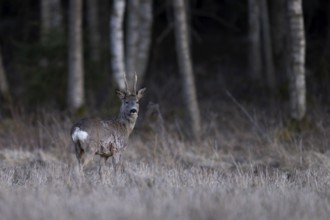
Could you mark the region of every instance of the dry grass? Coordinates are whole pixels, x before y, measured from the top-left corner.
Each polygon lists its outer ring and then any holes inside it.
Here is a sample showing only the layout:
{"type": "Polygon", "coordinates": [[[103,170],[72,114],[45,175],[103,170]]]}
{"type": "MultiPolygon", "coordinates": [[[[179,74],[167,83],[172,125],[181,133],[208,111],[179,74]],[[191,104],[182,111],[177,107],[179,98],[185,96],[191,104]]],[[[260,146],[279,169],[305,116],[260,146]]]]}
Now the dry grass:
{"type": "Polygon", "coordinates": [[[130,141],[130,146],[124,154],[124,163],[127,171],[115,176],[111,165],[103,169],[104,178],[100,179],[97,170],[97,161],[89,166],[85,173],[86,179],[82,183],[77,176],[74,157],[68,133],[71,123],[69,119],[60,115],[42,113],[35,117],[19,114],[11,120],[0,122],[0,219],[180,219],[328,219],[330,212],[330,194],[328,189],[330,184],[329,143],[330,128],[325,113],[316,114],[314,125],[299,133],[288,131],[283,127],[279,116],[271,117],[247,108],[254,123],[245,118],[237,108],[221,107],[222,111],[208,115],[203,130],[203,140],[198,143],[186,140],[182,133],[181,121],[173,120],[166,124],[159,124],[159,115],[150,119],[141,120],[130,141]]]}

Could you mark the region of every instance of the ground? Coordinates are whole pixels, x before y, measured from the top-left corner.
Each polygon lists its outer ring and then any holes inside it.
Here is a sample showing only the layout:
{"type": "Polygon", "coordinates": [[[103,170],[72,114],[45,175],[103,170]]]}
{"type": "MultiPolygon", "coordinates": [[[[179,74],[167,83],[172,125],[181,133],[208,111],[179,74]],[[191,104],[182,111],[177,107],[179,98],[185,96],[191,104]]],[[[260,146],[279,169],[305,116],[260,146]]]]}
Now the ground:
{"type": "Polygon", "coordinates": [[[235,105],[222,107],[220,111],[204,116],[202,139],[198,142],[185,137],[184,132],[184,123],[179,120],[173,120],[162,114],[163,121],[159,119],[160,115],[153,116],[143,115],[134,131],[123,157],[125,172],[115,174],[110,162],[102,170],[102,179],[98,173],[98,157],[85,171],[85,178],[81,179],[76,168],[77,164],[69,134],[71,121],[67,116],[55,113],[40,112],[36,117],[22,113],[1,122],[0,139],[0,219],[164,219],[328,219],[330,212],[330,204],[329,141],[329,123],[325,113],[320,111],[315,114],[313,123],[298,132],[282,123],[280,115],[270,115],[242,103],[245,113],[235,105]]]}

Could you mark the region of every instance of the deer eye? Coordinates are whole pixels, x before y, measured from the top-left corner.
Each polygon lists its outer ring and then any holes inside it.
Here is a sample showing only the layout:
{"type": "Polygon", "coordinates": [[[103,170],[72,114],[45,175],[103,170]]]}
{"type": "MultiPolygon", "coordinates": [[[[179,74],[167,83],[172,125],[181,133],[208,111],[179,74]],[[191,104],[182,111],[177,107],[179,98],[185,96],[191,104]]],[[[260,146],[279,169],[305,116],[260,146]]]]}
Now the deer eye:
{"type": "Polygon", "coordinates": [[[128,104],[130,102],[126,101],[125,100],[125,104],[128,104]]]}

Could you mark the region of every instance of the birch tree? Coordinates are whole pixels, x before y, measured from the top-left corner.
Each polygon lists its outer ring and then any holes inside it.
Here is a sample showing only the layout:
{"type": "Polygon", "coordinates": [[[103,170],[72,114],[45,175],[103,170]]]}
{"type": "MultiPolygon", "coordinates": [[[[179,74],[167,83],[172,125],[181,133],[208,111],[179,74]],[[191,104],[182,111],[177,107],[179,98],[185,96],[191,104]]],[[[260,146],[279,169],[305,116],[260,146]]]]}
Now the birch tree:
{"type": "Polygon", "coordinates": [[[288,0],[287,3],[288,12],[289,42],[290,47],[288,71],[290,80],[290,97],[291,113],[291,117],[296,120],[300,120],[304,118],[306,110],[306,96],[305,73],[305,43],[304,24],[303,19],[302,0],[288,0]]]}
{"type": "Polygon", "coordinates": [[[133,78],[135,72],[141,80],[142,79],[146,70],[149,58],[149,51],[151,39],[152,19],[152,0],[128,0],[127,12],[126,41],[126,70],[129,78],[133,78]]]}
{"type": "Polygon", "coordinates": [[[125,7],[125,0],[113,0],[113,4],[110,21],[110,36],[111,66],[114,79],[119,89],[125,89],[125,83],[124,79],[125,75],[125,71],[124,50],[124,37],[123,26],[125,7]]]}
{"type": "Polygon", "coordinates": [[[126,0],[113,0],[113,9],[110,20],[110,29],[111,35],[110,39],[111,49],[111,65],[114,78],[119,88],[125,88],[124,78],[125,72],[127,76],[129,85],[133,80],[135,73],[139,79],[138,84],[142,81],[144,73],[145,73],[149,57],[149,51],[151,39],[152,13],[152,0],[127,0],[126,33],[125,44],[124,41],[124,17],[126,0]]]}
{"type": "Polygon", "coordinates": [[[136,67],[136,71],[139,75],[139,78],[142,79],[146,71],[149,59],[149,53],[151,41],[152,29],[153,13],[152,6],[152,0],[140,0],[140,15],[139,36],[140,41],[139,39],[137,58],[136,67]]]}
{"type": "Polygon", "coordinates": [[[136,71],[137,57],[138,50],[139,36],[139,24],[140,26],[139,10],[140,0],[127,0],[127,20],[126,25],[127,23],[126,30],[126,61],[125,65],[128,77],[128,81],[131,82],[136,71]]]}
{"type": "Polygon", "coordinates": [[[189,117],[189,128],[191,128],[193,134],[196,139],[199,139],[201,127],[200,122],[200,114],[198,105],[195,85],[192,65],[190,49],[188,39],[188,34],[187,19],[185,7],[185,0],[173,0],[175,27],[176,50],[177,52],[179,69],[182,77],[183,89],[184,99],[187,110],[187,114],[189,117]]]}
{"type": "Polygon", "coordinates": [[[249,52],[248,56],[250,69],[251,77],[255,80],[260,80],[261,78],[262,67],[261,50],[260,28],[260,11],[259,0],[248,0],[248,5],[249,37],[249,52]]]}
{"type": "Polygon", "coordinates": [[[100,41],[101,39],[99,27],[98,6],[99,1],[97,0],[87,0],[87,17],[88,27],[89,41],[89,45],[90,57],[92,61],[97,62],[100,60],[100,41]]]}
{"type": "Polygon", "coordinates": [[[69,7],[69,58],[68,93],[68,106],[71,112],[75,112],[84,106],[84,80],[83,57],[82,32],[82,0],[70,0],[69,7]]]}
{"type": "Polygon", "coordinates": [[[42,42],[46,42],[48,38],[50,33],[54,31],[62,31],[62,21],[63,19],[61,5],[61,1],[59,0],[40,0],[41,20],[41,38],[42,42]]]}

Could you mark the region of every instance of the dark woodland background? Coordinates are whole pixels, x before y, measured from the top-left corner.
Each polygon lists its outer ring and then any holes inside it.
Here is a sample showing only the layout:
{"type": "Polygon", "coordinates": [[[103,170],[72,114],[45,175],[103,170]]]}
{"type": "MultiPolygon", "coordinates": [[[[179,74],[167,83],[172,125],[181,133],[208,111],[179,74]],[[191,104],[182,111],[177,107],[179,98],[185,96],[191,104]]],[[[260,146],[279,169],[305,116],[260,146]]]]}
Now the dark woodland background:
{"type": "MultiPolygon", "coordinates": [[[[248,12],[247,1],[219,0],[191,0],[188,9],[193,65],[198,98],[202,113],[207,110],[202,106],[219,106],[214,103],[233,103],[228,96],[228,92],[240,102],[271,109],[275,111],[285,109],[288,99],[288,84],[287,76],[282,73],[276,73],[276,91],[269,91],[265,83],[252,81],[249,74],[248,61],[248,12]],[[274,109],[274,103],[279,105],[274,109]]],[[[0,0],[0,44],[2,57],[10,88],[13,106],[22,108],[29,112],[42,108],[47,108],[62,111],[67,109],[68,39],[68,1],[62,1],[64,34],[53,33],[51,40],[45,45],[40,42],[40,2],[35,0],[0,0]]],[[[174,38],[173,21],[173,13],[170,1],[154,0],[153,5],[153,13],[152,40],[147,71],[142,84],[148,88],[147,100],[166,106],[182,107],[180,76],[178,72],[174,38]]],[[[304,0],[303,4],[306,41],[306,74],[307,96],[307,111],[311,111],[316,105],[329,110],[330,54],[330,2],[326,0],[304,0]]],[[[109,48],[109,19],[112,2],[105,0],[99,0],[99,30],[101,34],[101,58],[99,62],[93,62],[90,58],[86,21],[86,4],[84,4],[83,21],[84,57],[86,106],[89,112],[107,112],[116,111],[117,107],[113,110],[109,110],[114,99],[113,91],[116,87],[111,75],[109,48]]],[[[269,0],[270,26],[272,28],[272,4],[269,0]]],[[[7,113],[1,106],[1,112],[0,117],[6,117],[7,113]]]]}

